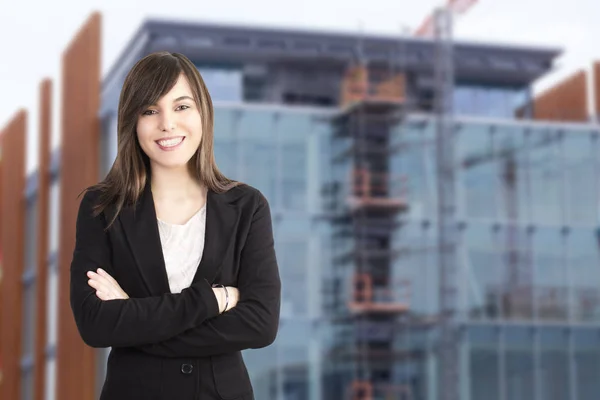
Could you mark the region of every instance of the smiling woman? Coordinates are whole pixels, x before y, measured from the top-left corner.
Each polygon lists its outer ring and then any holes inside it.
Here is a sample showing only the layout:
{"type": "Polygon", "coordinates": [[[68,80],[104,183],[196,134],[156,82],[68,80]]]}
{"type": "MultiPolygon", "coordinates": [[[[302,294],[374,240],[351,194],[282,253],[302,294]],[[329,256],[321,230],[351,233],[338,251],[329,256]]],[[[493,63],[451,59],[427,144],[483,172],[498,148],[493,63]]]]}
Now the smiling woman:
{"type": "Polygon", "coordinates": [[[132,68],[123,84],[118,111],[118,154],[105,180],[87,189],[81,203],[77,219],[76,242],[71,265],[70,299],[74,317],[82,339],[91,347],[112,347],[100,400],[171,399],[189,398],[253,400],[253,389],[241,354],[242,350],[267,346],[275,340],[279,323],[281,285],[275,252],[269,204],[263,194],[253,187],[227,178],[217,168],[213,153],[213,109],[211,99],[202,78],[192,62],[181,54],[162,52],[147,55],[132,68]]]}
{"type": "Polygon", "coordinates": [[[118,118],[118,151],[116,159],[105,180],[93,187],[101,191],[100,201],[94,209],[97,214],[111,204],[116,207],[115,218],[122,206],[134,204],[140,197],[149,174],[162,172],[174,168],[187,171],[196,181],[218,193],[224,192],[240,184],[222,175],[216,165],[213,153],[213,107],[211,97],[199,71],[189,59],[179,53],[158,52],[146,56],[135,65],[126,78],[120,96],[118,118]]]}

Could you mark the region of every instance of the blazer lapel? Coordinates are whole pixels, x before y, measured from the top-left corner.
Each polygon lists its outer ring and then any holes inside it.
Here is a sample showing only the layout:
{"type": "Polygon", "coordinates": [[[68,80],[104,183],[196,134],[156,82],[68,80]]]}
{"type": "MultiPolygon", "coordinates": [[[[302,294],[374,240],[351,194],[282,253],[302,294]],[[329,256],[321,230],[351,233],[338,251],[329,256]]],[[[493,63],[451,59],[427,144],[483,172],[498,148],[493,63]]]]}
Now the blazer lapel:
{"type": "MultiPolygon", "coordinates": [[[[120,213],[119,218],[142,280],[151,296],[156,296],[166,293],[170,293],[170,289],[159,234],[154,203],[149,182],[145,187],[136,207],[124,207],[120,213]]],[[[234,203],[230,192],[219,194],[208,189],[207,196],[205,239],[202,257],[192,283],[205,279],[212,284],[217,276],[221,269],[223,260],[234,240],[240,212],[234,203]]]]}
{"type": "Polygon", "coordinates": [[[124,207],[118,216],[120,220],[127,239],[143,282],[151,296],[157,296],[170,291],[159,234],[155,208],[149,183],[147,184],[136,206],[124,207]]]}
{"type": "Polygon", "coordinates": [[[193,284],[201,279],[205,279],[212,284],[217,276],[221,269],[223,260],[234,240],[239,218],[239,210],[232,201],[231,192],[227,192],[219,194],[208,189],[207,197],[205,240],[202,258],[193,280],[193,284]]]}

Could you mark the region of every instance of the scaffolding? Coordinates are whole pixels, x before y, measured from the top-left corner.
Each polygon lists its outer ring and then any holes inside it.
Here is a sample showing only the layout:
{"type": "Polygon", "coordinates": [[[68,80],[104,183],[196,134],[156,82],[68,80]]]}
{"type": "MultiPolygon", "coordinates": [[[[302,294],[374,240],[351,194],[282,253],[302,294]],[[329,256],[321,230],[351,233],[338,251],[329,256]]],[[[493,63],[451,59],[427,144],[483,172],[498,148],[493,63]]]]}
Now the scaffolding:
{"type": "MultiPolygon", "coordinates": [[[[463,14],[476,0],[448,0],[445,6],[436,9],[414,35],[431,37],[434,54],[432,73],[433,81],[432,104],[422,104],[425,99],[410,93],[411,73],[405,47],[408,41],[402,40],[394,59],[386,65],[369,63],[364,56],[365,41],[359,37],[355,59],[345,72],[341,85],[340,100],[341,110],[332,120],[333,133],[331,137],[333,181],[324,189],[332,224],[332,261],[331,292],[334,298],[327,307],[331,312],[335,335],[328,360],[340,374],[331,376],[347,399],[364,400],[384,398],[408,400],[415,398],[409,372],[392,376],[399,368],[424,355],[413,348],[398,346],[399,333],[435,329],[438,333],[434,348],[437,360],[437,398],[444,400],[459,400],[459,358],[460,328],[458,314],[458,227],[456,218],[455,173],[456,166],[453,102],[455,77],[452,21],[454,14],[463,14]],[[436,122],[434,140],[437,180],[436,246],[421,251],[436,251],[438,255],[439,301],[436,315],[418,317],[410,309],[412,287],[410,279],[402,279],[402,257],[411,251],[401,247],[396,235],[402,231],[404,216],[410,209],[408,193],[409,178],[395,170],[392,161],[408,150],[398,127],[402,126],[408,113],[417,109],[434,112],[436,122]]],[[[505,180],[510,193],[514,196],[514,174],[508,161],[505,180]]],[[[514,242],[514,232],[509,232],[508,242],[514,242]]]]}
{"type": "Polygon", "coordinates": [[[394,172],[390,164],[392,133],[405,115],[405,74],[390,69],[370,67],[359,60],[348,67],[341,86],[341,110],[332,120],[333,133],[331,137],[334,178],[325,191],[333,228],[332,245],[332,291],[334,298],[330,306],[335,335],[334,345],[327,357],[332,366],[330,378],[338,383],[333,391],[353,400],[371,400],[376,398],[409,400],[414,399],[409,382],[398,382],[390,372],[398,369],[398,365],[411,357],[410,352],[395,346],[399,331],[405,324],[403,317],[410,313],[411,283],[394,274],[394,267],[405,251],[396,247],[393,238],[394,234],[402,225],[400,216],[408,210],[407,195],[407,177],[394,172]]]}

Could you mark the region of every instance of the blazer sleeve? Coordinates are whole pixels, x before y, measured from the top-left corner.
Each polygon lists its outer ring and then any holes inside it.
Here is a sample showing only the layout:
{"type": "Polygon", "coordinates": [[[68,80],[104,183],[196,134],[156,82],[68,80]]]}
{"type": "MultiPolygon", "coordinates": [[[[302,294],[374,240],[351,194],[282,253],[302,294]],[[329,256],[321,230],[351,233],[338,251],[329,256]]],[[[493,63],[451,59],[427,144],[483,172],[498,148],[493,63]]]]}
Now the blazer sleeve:
{"type": "Polygon", "coordinates": [[[280,310],[281,284],[274,246],[270,209],[267,201],[259,191],[259,199],[245,244],[241,253],[238,286],[240,298],[236,307],[222,314],[167,340],[139,347],[144,351],[151,354],[167,357],[202,357],[239,351],[252,348],[261,348],[269,345],[275,340],[278,330],[280,310]]]}
{"type": "Polygon", "coordinates": [[[141,298],[120,299],[105,301],[98,298],[94,289],[88,283],[87,272],[102,266],[111,276],[115,276],[110,260],[110,247],[105,229],[104,218],[102,214],[96,217],[92,216],[94,193],[87,191],[82,199],[77,217],[75,246],[70,267],[70,303],[76,325],[84,342],[92,347],[131,346],[160,342],[186,331],[219,314],[218,303],[210,284],[204,280],[196,283],[180,293],[141,298]]]}

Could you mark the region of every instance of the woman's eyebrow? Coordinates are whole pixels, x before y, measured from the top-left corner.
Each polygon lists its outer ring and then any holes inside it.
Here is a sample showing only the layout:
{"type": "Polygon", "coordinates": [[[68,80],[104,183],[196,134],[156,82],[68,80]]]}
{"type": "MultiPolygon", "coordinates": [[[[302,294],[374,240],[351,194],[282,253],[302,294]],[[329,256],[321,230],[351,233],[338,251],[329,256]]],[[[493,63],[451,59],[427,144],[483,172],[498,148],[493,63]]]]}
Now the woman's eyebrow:
{"type": "Polygon", "coordinates": [[[181,96],[175,99],[173,102],[176,102],[184,99],[188,99],[193,101],[194,100],[191,96],[185,95],[183,96],[181,96]]]}
{"type": "MultiPolygon", "coordinates": [[[[175,103],[182,100],[187,99],[194,101],[194,100],[191,96],[185,95],[183,95],[173,100],[173,103],[175,103]]],[[[156,104],[151,104],[148,106],[155,106],[158,104],[154,103],[156,104]]]]}

